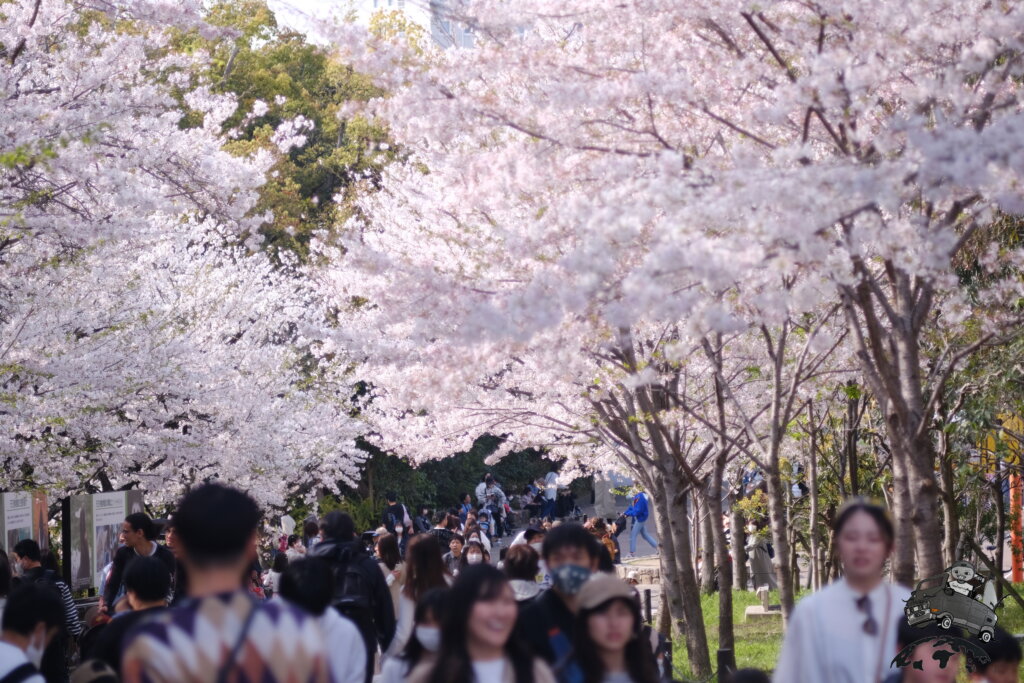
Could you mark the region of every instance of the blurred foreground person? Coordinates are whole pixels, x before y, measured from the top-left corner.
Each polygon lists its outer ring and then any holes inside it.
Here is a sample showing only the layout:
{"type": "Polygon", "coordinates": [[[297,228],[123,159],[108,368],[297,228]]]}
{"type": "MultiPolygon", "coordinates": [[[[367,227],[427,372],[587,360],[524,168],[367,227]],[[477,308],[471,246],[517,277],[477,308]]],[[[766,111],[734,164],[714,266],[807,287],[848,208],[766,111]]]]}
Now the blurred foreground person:
{"type": "Polygon", "coordinates": [[[989,663],[980,667],[969,676],[972,683],[1019,683],[1019,670],[1022,659],[1022,649],[1016,638],[1001,627],[996,626],[992,640],[988,643],[981,643],[981,647],[991,659],[989,663]]]}
{"type": "Polygon", "coordinates": [[[512,589],[501,571],[490,565],[481,564],[466,567],[449,590],[447,613],[443,621],[441,647],[436,663],[420,663],[408,677],[408,683],[555,683],[554,675],[543,661],[532,656],[520,639],[510,637],[516,621],[517,608],[512,589]]]}
{"type": "Polygon", "coordinates": [[[441,641],[441,624],[444,617],[449,591],[445,588],[435,588],[426,592],[416,605],[414,631],[401,654],[386,660],[377,683],[403,683],[411,671],[421,664],[433,665],[436,661],[441,641]]]}
{"type": "Polygon", "coordinates": [[[333,595],[333,574],[329,564],[324,558],[312,557],[300,559],[288,565],[280,580],[280,597],[312,614],[319,623],[328,647],[328,659],[334,683],[363,683],[366,675],[367,657],[362,637],[357,627],[330,606],[333,595]]]}
{"type": "Polygon", "coordinates": [[[13,590],[8,598],[3,617],[0,635],[0,680],[16,683],[45,683],[40,668],[44,652],[57,635],[64,624],[64,611],[60,596],[53,587],[40,583],[29,583],[13,590]]]}
{"type": "Polygon", "coordinates": [[[911,665],[895,671],[884,679],[884,683],[955,683],[960,667],[961,656],[948,645],[936,646],[935,639],[950,635],[933,622],[921,628],[911,627],[905,618],[900,618],[896,625],[898,650],[917,643],[910,658],[911,665]]]}
{"type": "Polygon", "coordinates": [[[256,601],[243,586],[243,577],[251,563],[260,517],[258,506],[250,496],[235,489],[214,483],[196,488],[181,499],[174,521],[180,555],[189,575],[189,600],[142,624],[126,637],[122,662],[123,680],[129,683],[139,682],[212,683],[229,680],[239,683],[257,682],[324,683],[331,681],[323,632],[314,617],[282,601],[256,601]]]}
{"type": "Polygon", "coordinates": [[[894,533],[891,521],[882,507],[858,499],[849,502],[839,511],[833,526],[834,540],[844,572],[843,577],[797,604],[790,619],[782,649],[773,677],[774,683],[861,683],[882,680],[890,674],[890,664],[897,652],[896,623],[903,618],[904,603],[910,596],[910,589],[883,581],[884,566],[893,549],[894,533]]]}
{"type": "Polygon", "coordinates": [[[642,622],[640,609],[631,586],[615,576],[601,573],[592,576],[583,586],[578,597],[574,645],[575,657],[583,671],[583,683],[658,683],[659,677],[656,664],[648,641],[641,636],[642,622]]]}

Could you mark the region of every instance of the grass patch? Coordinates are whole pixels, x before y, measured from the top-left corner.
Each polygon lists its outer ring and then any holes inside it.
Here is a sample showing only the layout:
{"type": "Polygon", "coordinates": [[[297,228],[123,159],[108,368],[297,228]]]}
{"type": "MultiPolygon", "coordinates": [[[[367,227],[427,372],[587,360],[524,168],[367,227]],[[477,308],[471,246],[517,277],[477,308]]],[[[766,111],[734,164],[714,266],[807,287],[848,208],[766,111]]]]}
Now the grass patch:
{"type": "MultiPolygon", "coordinates": [[[[755,593],[745,592],[733,592],[733,612],[735,635],[736,663],[739,668],[756,668],[769,672],[773,670],[781,649],[782,637],[781,621],[744,621],[745,607],[760,604],[755,593]]],[[[713,669],[719,642],[718,635],[719,620],[718,594],[700,596],[713,669]]],[[[1024,634],[1024,611],[1012,598],[1008,597],[997,611],[999,625],[1014,634],[1024,634]]],[[[676,680],[691,682],[698,681],[692,675],[684,641],[680,638],[673,642],[673,662],[676,680]]],[[[779,604],[778,593],[773,590],[770,595],[771,604],[779,604]]],[[[968,681],[966,673],[962,670],[957,681],[968,681]]],[[[1015,584],[1015,588],[1024,594],[1024,584],[1015,584]]],[[[810,592],[802,590],[798,595],[798,600],[810,592]]],[[[1019,670],[1024,681],[1024,665],[1019,670]]],[[[712,676],[711,681],[717,680],[717,676],[712,676]]]]}

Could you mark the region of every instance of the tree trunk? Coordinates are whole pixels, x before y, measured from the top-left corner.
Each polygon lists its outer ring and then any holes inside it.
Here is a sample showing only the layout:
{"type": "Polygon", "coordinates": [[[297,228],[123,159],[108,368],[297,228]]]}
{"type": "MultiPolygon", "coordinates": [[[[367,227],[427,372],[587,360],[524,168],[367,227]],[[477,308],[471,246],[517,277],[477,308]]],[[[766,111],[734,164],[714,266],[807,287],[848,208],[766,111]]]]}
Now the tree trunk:
{"type": "Polygon", "coordinates": [[[694,566],[690,541],[690,526],[687,511],[687,496],[683,482],[674,471],[663,472],[667,526],[672,545],[672,554],[662,553],[662,567],[674,564],[678,571],[673,571],[678,589],[676,593],[678,602],[671,605],[674,631],[684,635],[692,674],[695,679],[702,680],[709,678],[712,672],[706,633],[704,624],[699,590],[693,570],[694,566]]]}
{"type": "Polygon", "coordinates": [[[812,432],[812,444],[811,455],[808,467],[809,489],[810,500],[809,521],[810,569],[810,587],[814,590],[819,590],[822,586],[822,572],[821,551],[818,531],[819,507],[819,498],[817,468],[817,452],[813,445],[816,439],[812,432]]]}
{"type": "Polygon", "coordinates": [[[793,583],[789,560],[790,554],[788,537],[789,533],[785,502],[785,488],[777,467],[773,467],[765,473],[767,486],[768,504],[774,550],[773,566],[776,574],[784,623],[784,627],[788,624],[794,605],[793,583]]]}
{"type": "MultiPolygon", "coordinates": [[[[859,436],[857,426],[858,420],[857,416],[860,399],[854,395],[847,397],[847,408],[845,438],[844,447],[849,468],[850,490],[852,496],[859,496],[859,478],[857,444],[859,436]]],[[[856,383],[851,380],[847,385],[856,387],[856,383]]]]}
{"type": "MultiPolygon", "coordinates": [[[[701,563],[700,582],[701,592],[706,595],[711,595],[714,591],[715,563],[713,520],[711,514],[710,495],[706,493],[700,505],[701,543],[700,547],[701,563]]],[[[702,488],[707,491],[706,487],[702,488]]]]}
{"type": "Polygon", "coordinates": [[[916,443],[911,460],[910,479],[911,498],[914,506],[913,516],[919,576],[926,577],[942,574],[946,566],[943,561],[941,543],[936,542],[943,534],[938,512],[940,498],[938,485],[934,473],[935,458],[932,446],[927,437],[916,443]]]}
{"type": "Polygon", "coordinates": [[[723,522],[722,496],[725,462],[725,457],[718,459],[712,475],[708,499],[709,516],[712,521],[712,535],[714,548],[715,568],[718,580],[719,608],[719,649],[727,649],[735,651],[732,591],[732,567],[729,557],[723,522]]]}
{"type": "MultiPolygon", "coordinates": [[[[948,443],[943,444],[945,454],[941,460],[940,470],[942,491],[941,499],[943,512],[944,539],[943,544],[944,562],[947,567],[957,560],[956,551],[958,543],[959,519],[955,498],[953,465],[948,453],[948,443]]],[[[942,438],[944,442],[948,442],[948,434],[943,434],[942,438]]]]}
{"type": "MultiPolygon", "coordinates": [[[[991,491],[993,495],[997,521],[996,532],[994,541],[995,547],[994,565],[1001,571],[1003,567],[1006,523],[1006,514],[1002,490],[1003,474],[1001,466],[997,476],[991,483],[991,491]]],[[[997,597],[1001,599],[1003,595],[1003,587],[1002,582],[996,581],[997,597]]],[[[1002,465],[998,462],[997,466],[1002,465]]]]}
{"type": "Polygon", "coordinates": [[[733,504],[730,524],[731,532],[731,543],[733,574],[733,590],[746,591],[748,578],[746,568],[747,559],[745,550],[746,538],[746,521],[737,504],[738,498],[733,504]]]}
{"type": "Polygon", "coordinates": [[[893,464],[893,488],[892,505],[895,534],[894,551],[892,557],[892,569],[894,580],[902,585],[914,585],[914,560],[915,536],[912,516],[913,512],[910,496],[907,468],[904,458],[897,458],[894,451],[893,464]]]}

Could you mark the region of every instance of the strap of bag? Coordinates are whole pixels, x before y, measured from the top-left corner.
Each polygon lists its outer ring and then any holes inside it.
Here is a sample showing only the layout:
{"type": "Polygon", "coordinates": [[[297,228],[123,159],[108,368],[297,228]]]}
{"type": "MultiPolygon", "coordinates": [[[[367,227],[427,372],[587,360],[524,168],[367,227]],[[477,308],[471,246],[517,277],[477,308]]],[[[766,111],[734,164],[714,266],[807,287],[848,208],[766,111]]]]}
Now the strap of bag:
{"type": "Polygon", "coordinates": [[[236,660],[239,652],[243,646],[253,620],[257,611],[257,605],[253,602],[251,598],[247,598],[250,603],[250,609],[241,630],[237,640],[232,648],[231,652],[222,665],[215,680],[218,683],[226,683],[228,674],[236,667],[236,660]]]}
{"type": "Polygon", "coordinates": [[[13,669],[0,679],[0,683],[20,683],[39,673],[35,666],[30,663],[26,662],[13,669]]]}

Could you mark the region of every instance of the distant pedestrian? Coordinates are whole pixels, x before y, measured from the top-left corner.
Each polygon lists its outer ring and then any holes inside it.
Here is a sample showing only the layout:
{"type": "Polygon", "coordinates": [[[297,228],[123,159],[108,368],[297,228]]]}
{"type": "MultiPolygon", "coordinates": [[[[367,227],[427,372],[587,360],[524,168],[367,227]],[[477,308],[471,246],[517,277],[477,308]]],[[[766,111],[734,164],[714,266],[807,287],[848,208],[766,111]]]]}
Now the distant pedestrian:
{"type": "Polygon", "coordinates": [[[405,564],[399,551],[398,540],[395,535],[386,533],[378,537],[375,544],[375,551],[380,568],[383,573],[391,595],[396,618],[397,620],[399,609],[401,588],[403,587],[405,579],[405,564]]]}
{"type": "Polygon", "coordinates": [[[449,552],[445,553],[442,559],[449,574],[453,577],[457,576],[462,563],[462,556],[464,544],[464,540],[462,536],[458,534],[453,534],[449,543],[449,552]]]}
{"type": "Polygon", "coordinates": [[[112,569],[105,586],[100,604],[102,610],[112,614],[115,602],[123,592],[123,576],[127,567],[135,558],[151,556],[164,563],[172,577],[176,567],[174,554],[166,547],[157,542],[157,528],[151,517],[140,512],[130,514],[123,520],[120,538],[125,545],[118,550],[114,556],[112,569]]]}
{"type": "Polygon", "coordinates": [[[532,547],[526,543],[509,547],[504,561],[503,570],[508,577],[517,602],[520,606],[534,599],[541,591],[541,587],[537,580],[539,572],[539,553],[532,547]]]}
{"type": "Polygon", "coordinates": [[[543,480],[543,507],[541,511],[541,516],[549,521],[553,521],[555,516],[557,493],[557,483],[558,475],[554,468],[548,471],[543,480]]]}
{"type": "Polygon", "coordinates": [[[399,547],[404,551],[409,539],[412,535],[413,529],[412,520],[405,505],[398,502],[397,492],[388,491],[385,496],[387,504],[382,515],[382,523],[389,533],[396,535],[399,541],[399,547]]]}
{"type": "Polygon", "coordinates": [[[657,542],[646,529],[646,523],[649,517],[649,502],[647,494],[643,491],[638,491],[634,496],[631,504],[624,514],[628,517],[632,517],[634,521],[630,535],[630,548],[628,558],[634,558],[636,551],[637,537],[642,536],[656,551],[659,547],[657,542]]]}

